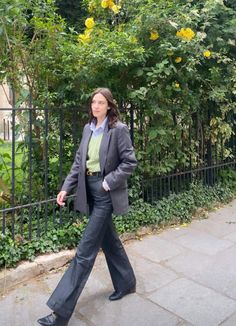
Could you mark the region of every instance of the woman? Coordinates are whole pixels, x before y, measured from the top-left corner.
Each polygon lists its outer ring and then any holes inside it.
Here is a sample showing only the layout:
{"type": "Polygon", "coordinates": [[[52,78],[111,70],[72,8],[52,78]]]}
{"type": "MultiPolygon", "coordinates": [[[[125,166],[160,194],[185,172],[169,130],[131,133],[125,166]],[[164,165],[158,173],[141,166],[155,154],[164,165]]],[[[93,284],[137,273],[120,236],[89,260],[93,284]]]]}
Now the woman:
{"type": "Polygon", "coordinates": [[[89,220],[83,235],[77,248],[76,255],[46,304],[53,310],[51,314],[38,320],[39,324],[46,326],[63,326],[67,325],[80,295],[90,274],[100,247],[104,252],[115,291],[109,296],[110,300],[119,300],[125,295],[136,291],[136,279],[128,258],[119,238],[114,228],[112,220],[112,214],[125,214],[128,210],[128,200],[127,179],[133,171],[137,163],[127,126],[118,120],[118,110],[110,90],[106,88],[99,88],[92,94],[90,102],[90,121],[84,128],[81,142],[70,171],[57,197],[57,203],[62,207],[66,196],[76,187],[75,209],[83,213],[89,214],[89,220]]]}

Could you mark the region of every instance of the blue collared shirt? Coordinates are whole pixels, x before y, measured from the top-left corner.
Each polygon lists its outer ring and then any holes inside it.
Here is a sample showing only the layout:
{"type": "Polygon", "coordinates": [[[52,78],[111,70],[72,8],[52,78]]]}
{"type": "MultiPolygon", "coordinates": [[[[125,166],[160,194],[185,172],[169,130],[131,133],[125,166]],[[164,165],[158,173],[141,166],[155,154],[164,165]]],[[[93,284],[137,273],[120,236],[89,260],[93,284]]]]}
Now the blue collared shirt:
{"type": "MultiPolygon", "coordinates": [[[[96,128],[96,126],[93,120],[90,124],[90,128],[93,133],[92,136],[95,137],[96,137],[103,133],[107,122],[108,118],[106,117],[103,122],[99,128],[96,128]]],[[[109,191],[110,189],[110,188],[105,179],[103,181],[103,186],[106,191],[109,191]]]]}
{"type": "Polygon", "coordinates": [[[107,122],[108,118],[106,117],[100,127],[99,125],[99,128],[96,128],[96,125],[94,121],[93,120],[90,124],[90,129],[92,130],[94,138],[95,137],[96,137],[103,133],[107,122]]]}

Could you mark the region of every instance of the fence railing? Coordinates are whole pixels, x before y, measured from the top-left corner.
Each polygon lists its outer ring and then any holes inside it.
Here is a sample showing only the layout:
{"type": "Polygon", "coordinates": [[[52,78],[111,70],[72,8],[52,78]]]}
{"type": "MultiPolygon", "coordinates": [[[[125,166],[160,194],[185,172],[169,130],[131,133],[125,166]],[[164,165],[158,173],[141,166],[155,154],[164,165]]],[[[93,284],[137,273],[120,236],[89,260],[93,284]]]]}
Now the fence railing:
{"type": "Polygon", "coordinates": [[[220,174],[223,170],[230,169],[236,169],[236,160],[232,160],[227,162],[215,165],[203,167],[191,170],[183,171],[180,172],[152,178],[148,178],[147,180],[143,180],[142,189],[142,195],[144,200],[150,203],[154,203],[158,200],[164,197],[168,197],[172,193],[179,193],[184,191],[188,189],[190,184],[194,181],[201,181],[205,185],[212,186],[219,181],[220,174]]]}
{"type": "Polygon", "coordinates": [[[56,198],[49,199],[18,206],[4,208],[0,210],[1,229],[3,234],[7,232],[11,234],[12,238],[15,238],[16,234],[19,238],[31,239],[34,237],[40,237],[40,235],[55,227],[67,222],[73,222],[77,219],[77,215],[72,208],[73,204],[73,200],[74,196],[72,195],[66,197],[66,206],[62,208],[59,208],[56,203],[56,198]]]}
{"type": "MultiPolygon", "coordinates": [[[[72,210],[73,202],[73,196],[69,197],[66,208],[59,208],[56,204],[56,196],[69,170],[81,136],[83,126],[87,120],[84,110],[77,108],[66,109],[56,108],[28,108],[20,109],[12,108],[7,131],[8,138],[0,137],[6,141],[0,144],[0,232],[5,233],[10,232],[12,237],[18,236],[29,239],[33,237],[38,237],[51,228],[64,223],[74,221],[77,214],[72,210]]],[[[231,158],[224,159],[222,155],[223,146],[221,142],[213,145],[207,140],[200,149],[202,162],[193,166],[192,160],[190,156],[188,168],[180,170],[174,169],[173,173],[152,177],[145,177],[142,183],[142,196],[144,200],[152,203],[173,192],[177,193],[187,189],[190,183],[195,180],[202,180],[204,184],[212,185],[218,180],[220,171],[229,168],[236,168],[236,146],[235,135],[224,146],[231,149],[231,158]]],[[[139,112],[130,109],[127,118],[132,140],[134,140],[135,132],[143,135],[142,125],[138,123],[139,112]]],[[[189,126],[189,145],[191,145],[192,130],[189,126]]],[[[182,147],[186,145],[186,136],[184,137],[182,147]]],[[[142,149],[142,144],[134,144],[138,147],[142,149]]]]}
{"type": "MultiPolygon", "coordinates": [[[[30,239],[33,237],[39,237],[46,232],[54,227],[59,226],[65,223],[73,223],[78,217],[78,213],[74,212],[73,207],[74,194],[67,197],[65,208],[59,208],[56,202],[56,197],[45,200],[37,201],[23,205],[19,205],[14,207],[7,207],[0,209],[0,217],[2,233],[10,232],[13,239],[15,236],[30,239]]],[[[142,183],[142,196],[144,200],[154,205],[159,199],[169,196],[172,193],[179,193],[188,189],[190,184],[194,181],[200,180],[206,185],[214,185],[218,180],[221,171],[229,168],[232,169],[236,169],[236,159],[234,161],[194,170],[184,171],[167,175],[145,179],[142,183]]]]}

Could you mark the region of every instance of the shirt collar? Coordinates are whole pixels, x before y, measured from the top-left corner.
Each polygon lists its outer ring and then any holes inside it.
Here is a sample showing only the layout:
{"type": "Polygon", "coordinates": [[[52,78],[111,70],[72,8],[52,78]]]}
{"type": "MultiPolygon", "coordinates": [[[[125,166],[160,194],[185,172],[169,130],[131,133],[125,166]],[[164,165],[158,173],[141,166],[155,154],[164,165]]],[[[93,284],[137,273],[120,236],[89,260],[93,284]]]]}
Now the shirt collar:
{"type": "Polygon", "coordinates": [[[101,130],[101,128],[103,132],[104,131],[108,118],[106,117],[103,122],[98,129],[97,127],[96,129],[96,121],[94,118],[90,124],[90,128],[92,131],[101,130]]]}

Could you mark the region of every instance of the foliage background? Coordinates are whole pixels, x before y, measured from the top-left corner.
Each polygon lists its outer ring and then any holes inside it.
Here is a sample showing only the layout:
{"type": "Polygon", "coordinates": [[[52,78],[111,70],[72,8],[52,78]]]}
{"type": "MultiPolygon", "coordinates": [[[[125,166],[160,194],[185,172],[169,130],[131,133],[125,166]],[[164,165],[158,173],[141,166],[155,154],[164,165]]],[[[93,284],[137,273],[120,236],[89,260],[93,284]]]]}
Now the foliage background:
{"type": "MultiPolygon", "coordinates": [[[[80,138],[82,126],[87,119],[86,113],[88,97],[92,90],[99,86],[106,86],[111,88],[122,112],[122,118],[129,124],[131,117],[134,117],[134,143],[139,163],[137,174],[144,176],[153,176],[216,163],[220,154],[221,161],[235,156],[234,148],[230,144],[235,128],[235,107],[236,85],[235,42],[236,18],[233,2],[218,0],[183,1],[161,0],[108,1],[92,0],[77,1],[31,0],[2,0],[0,7],[0,57],[0,81],[7,80],[17,93],[16,104],[19,121],[18,131],[25,135],[24,140],[18,144],[17,151],[25,154],[20,167],[26,175],[29,158],[29,132],[26,112],[19,109],[25,105],[34,108],[54,108],[49,114],[50,127],[48,139],[49,145],[50,184],[51,194],[60,187],[60,180],[56,177],[59,161],[58,141],[59,111],[63,110],[65,151],[64,156],[63,172],[65,176],[74,156],[74,141],[71,130],[72,108],[79,107],[77,134],[77,144],[80,138]],[[191,32],[187,38],[177,33],[187,29],[191,32]]],[[[38,196],[38,186],[44,178],[44,111],[34,110],[33,115],[33,163],[35,196],[38,196]]],[[[2,177],[10,190],[10,179],[1,171],[2,177]]],[[[2,162],[12,158],[2,157],[2,162]]],[[[27,189],[27,181],[22,186],[27,189]]]]}

